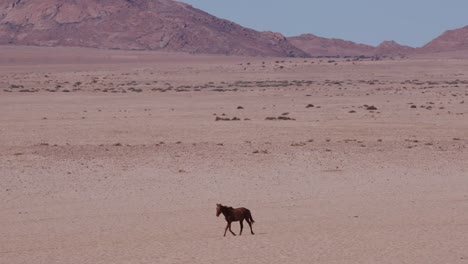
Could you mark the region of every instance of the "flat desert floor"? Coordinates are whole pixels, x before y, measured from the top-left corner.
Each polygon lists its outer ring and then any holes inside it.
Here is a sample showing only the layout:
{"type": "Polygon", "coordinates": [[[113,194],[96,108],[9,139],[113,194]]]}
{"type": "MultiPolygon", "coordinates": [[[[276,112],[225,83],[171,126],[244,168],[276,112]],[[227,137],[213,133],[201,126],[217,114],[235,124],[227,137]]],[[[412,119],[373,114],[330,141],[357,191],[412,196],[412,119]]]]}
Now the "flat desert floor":
{"type": "MultiPolygon", "coordinates": [[[[446,264],[468,263],[468,60],[441,56],[374,60],[249,58],[55,48],[1,47],[0,59],[0,263],[28,263],[94,263],[352,263],[367,264],[422,263],[446,264]],[[253,236],[246,227],[242,236],[223,235],[226,220],[215,216],[216,203],[251,209],[255,222],[253,236]]],[[[239,233],[239,223],[233,223],[233,231],[239,233]]]]}

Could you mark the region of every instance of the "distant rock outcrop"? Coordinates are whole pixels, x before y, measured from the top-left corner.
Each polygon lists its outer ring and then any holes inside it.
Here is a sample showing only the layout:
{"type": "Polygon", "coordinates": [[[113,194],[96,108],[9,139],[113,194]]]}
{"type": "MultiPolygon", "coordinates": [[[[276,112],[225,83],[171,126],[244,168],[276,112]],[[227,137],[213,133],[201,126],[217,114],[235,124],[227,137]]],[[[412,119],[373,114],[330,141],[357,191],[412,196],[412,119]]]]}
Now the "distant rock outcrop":
{"type": "Polygon", "coordinates": [[[285,37],[278,33],[266,32],[260,32],[246,28],[229,21],[220,19],[186,4],[171,0],[16,0],[3,0],[0,4],[0,44],[8,45],[68,46],[134,50],[154,50],[227,55],[299,57],[307,56],[306,53],[292,45],[285,37]]]}
{"type": "Polygon", "coordinates": [[[374,54],[378,56],[394,56],[398,55],[401,56],[408,55],[414,53],[416,49],[412,47],[401,45],[394,41],[385,41],[378,45],[375,49],[374,54]]]}
{"type": "Polygon", "coordinates": [[[355,43],[355,42],[338,39],[333,39],[320,37],[310,34],[306,34],[295,37],[288,38],[292,44],[308,53],[312,56],[384,56],[407,55],[412,54],[415,50],[414,48],[401,45],[393,41],[385,41],[376,47],[368,45],[355,43]]]}
{"type": "Polygon", "coordinates": [[[340,39],[333,39],[320,37],[310,34],[304,34],[302,35],[288,38],[292,44],[306,52],[312,56],[359,56],[363,55],[366,56],[370,56],[374,54],[374,47],[369,45],[362,44],[358,44],[353,42],[340,39]]]}

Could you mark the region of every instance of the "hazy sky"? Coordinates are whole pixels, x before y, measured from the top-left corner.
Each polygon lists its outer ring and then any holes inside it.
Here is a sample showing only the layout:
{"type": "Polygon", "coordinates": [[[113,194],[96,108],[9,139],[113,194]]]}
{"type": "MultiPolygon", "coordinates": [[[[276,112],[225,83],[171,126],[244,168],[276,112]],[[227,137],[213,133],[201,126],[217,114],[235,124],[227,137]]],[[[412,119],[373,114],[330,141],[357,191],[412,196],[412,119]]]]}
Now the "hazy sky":
{"type": "Polygon", "coordinates": [[[269,30],[279,32],[287,36],[299,35],[303,33],[311,33],[319,36],[341,38],[367,44],[376,45],[385,40],[394,40],[402,44],[413,46],[421,46],[447,30],[468,26],[468,0],[181,0],[216,16],[230,20],[244,26],[259,30],[269,30]]]}

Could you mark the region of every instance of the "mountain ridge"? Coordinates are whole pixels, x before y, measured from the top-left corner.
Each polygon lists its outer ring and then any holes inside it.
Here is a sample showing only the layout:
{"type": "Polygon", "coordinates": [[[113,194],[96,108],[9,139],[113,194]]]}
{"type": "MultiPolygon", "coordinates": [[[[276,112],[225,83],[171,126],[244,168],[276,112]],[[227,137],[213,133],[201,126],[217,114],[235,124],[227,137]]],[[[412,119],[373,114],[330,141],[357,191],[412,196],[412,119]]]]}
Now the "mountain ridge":
{"type": "Polygon", "coordinates": [[[170,0],[29,0],[0,0],[0,45],[68,46],[111,49],[134,50],[150,50],[172,52],[183,52],[197,54],[215,54],[249,56],[296,57],[321,56],[400,56],[462,50],[468,50],[468,26],[458,29],[448,30],[422,47],[417,48],[401,45],[393,41],[385,41],[377,46],[373,46],[335,38],[325,38],[310,34],[303,34],[298,36],[286,37],[279,33],[266,31],[262,32],[241,26],[228,20],[218,18],[206,12],[179,1],[170,0]]]}

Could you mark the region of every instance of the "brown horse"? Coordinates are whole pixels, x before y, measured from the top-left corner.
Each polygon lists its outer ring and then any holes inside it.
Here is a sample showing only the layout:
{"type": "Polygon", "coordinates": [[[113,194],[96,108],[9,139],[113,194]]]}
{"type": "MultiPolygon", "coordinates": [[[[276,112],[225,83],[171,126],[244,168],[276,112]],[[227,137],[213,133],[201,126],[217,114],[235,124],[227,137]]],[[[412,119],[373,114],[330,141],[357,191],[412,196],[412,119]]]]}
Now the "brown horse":
{"type": "Polygon", "coordinates": [[[236,236],[236,235],[231,229],[231,223],[233,222],[240,221],[240,231],[239,235],[242,235],[243,225],[244,218],[250,226],[251,234],[254,235],[254,233],[252,229],[252,225],[255,221],[253,219],[250,211],[246,208],[240,207],[242,208],[235,208],[224,206],[220,204],[217,204],[216,215],[218,218],[221,213],[225,216],[225,220],[227,221],[227,225],[225,229],[224,236],[226,236],[226,233],[228,229],[232,234],[232,235],[236,236]]]}

